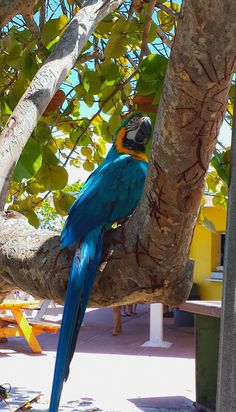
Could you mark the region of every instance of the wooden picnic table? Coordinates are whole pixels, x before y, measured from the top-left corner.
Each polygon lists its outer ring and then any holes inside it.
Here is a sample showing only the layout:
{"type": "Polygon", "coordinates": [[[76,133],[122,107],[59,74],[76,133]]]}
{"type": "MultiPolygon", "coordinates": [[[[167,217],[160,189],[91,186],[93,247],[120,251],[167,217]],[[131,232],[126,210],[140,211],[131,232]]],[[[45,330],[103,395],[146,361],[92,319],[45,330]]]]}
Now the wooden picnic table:
{"type": "Polygon", "coordinates": [[[36,337],[38,335],[44,332],[55,333],[59,330],[60,326],[61,325],[53,323],[45,322],[36,322],[32,320],[27,319],[25,311],[28,310],[40,310],[40,301],[32,301],[8,300],[0,304],[0,311],[3,311],[0,314],[0,338],[6,338],[14,336],[24,336],[26,340],[33,352],[38,353],[42,352],[42,349],[36,337]],[[6,315],[5,311],[9,311],[13,314],[11,316],[6,315]]]}

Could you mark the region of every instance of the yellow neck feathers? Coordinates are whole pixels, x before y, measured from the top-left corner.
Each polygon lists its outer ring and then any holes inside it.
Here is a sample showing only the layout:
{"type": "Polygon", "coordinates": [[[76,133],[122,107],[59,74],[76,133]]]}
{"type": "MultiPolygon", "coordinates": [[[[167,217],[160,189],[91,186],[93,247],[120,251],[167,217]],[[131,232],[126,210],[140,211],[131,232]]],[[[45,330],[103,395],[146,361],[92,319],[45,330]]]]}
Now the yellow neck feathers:
{"type": "Polygon", "coordinates": [[[115,144],[117,152],[120,153],[129,154],[136,160],[142,160],[148,162],[148,159],[145,153],[135,151],[124,146],[123,142],[124,136],[125,138],[126,131],[124,127],[122,127],[119,131],[117,135],[115,144]]]}

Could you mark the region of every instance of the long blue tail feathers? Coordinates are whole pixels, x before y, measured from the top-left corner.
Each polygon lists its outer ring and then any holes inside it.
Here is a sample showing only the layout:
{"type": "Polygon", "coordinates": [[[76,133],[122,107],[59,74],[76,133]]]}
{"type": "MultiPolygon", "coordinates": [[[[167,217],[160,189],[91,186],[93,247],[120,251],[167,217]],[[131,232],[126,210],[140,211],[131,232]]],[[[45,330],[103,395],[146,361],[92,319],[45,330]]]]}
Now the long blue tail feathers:
{"type": "Polygon", "coordinates": [[[101,258],[102,246],[101,228],[96,228],[85,236],[81,244],[80,259],[76,252],[73,261],[66,296],[57,352],[51,396],[49,412],[57,412],[59,405],[63,384],[67,380],[69,373],[69,368],[75,349],[77,338],[85,313],[89,299],[96,274],[96,270],[101,258]]]}

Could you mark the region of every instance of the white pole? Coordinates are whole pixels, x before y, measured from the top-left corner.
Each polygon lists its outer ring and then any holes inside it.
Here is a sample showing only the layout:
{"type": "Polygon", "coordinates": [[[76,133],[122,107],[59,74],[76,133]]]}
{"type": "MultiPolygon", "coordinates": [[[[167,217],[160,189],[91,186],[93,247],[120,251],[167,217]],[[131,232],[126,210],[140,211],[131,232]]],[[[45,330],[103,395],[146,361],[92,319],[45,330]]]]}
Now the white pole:
{"type": "Polygon", "coordinates": [[[146,347],[156,347],[169,348],[172,344],[172,343],[164,341],[163,340],[163,305],[160,303],[155,303],[150,305],[150,340],[146,342],[141,346],[146,347]]]}

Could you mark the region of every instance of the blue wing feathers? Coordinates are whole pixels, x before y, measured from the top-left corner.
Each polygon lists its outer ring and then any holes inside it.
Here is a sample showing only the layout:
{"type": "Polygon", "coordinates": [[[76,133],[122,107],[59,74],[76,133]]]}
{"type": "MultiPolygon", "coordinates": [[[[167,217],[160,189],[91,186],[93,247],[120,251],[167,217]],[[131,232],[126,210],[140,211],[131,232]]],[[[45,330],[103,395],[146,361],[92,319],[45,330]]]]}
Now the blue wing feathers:
{"type": "Polygon", "coordinates": [[[57,412],[59,404],[63,383],[69,375],[69,366],[74,353],[77,337],[87,306],[96,274],[96,269],[100,261],[102,249],[102,230],[109,227],[112,223],[129,215],[133,212],[142,194],[148,166],[146,162],[133,159],[130,155],[118,154],[113,146],[105,160],[89,177],[69,211],[68,217],[61,235],[61,248],[68,247],[80,241],[80,259],[76,254],[74,258],[67,290],[56,358],[52,392],[49,412],[57,412]]]}
{"type": "Polygon", "coordinates": [[[144,182],[147,170],[147,163],[143,161],[138,161],[134,160],[128,155],[122,155],[119,159],[112,162],[105,160],[102,167],[94,172],[93,175],[85,184],[77,199],[71,207],[67,221],[61,235],[61,248],[68,247],[76,242],[89,231],[100,225],[105,225],[127,216],[133,212],[142,194],[144,182]]]}

